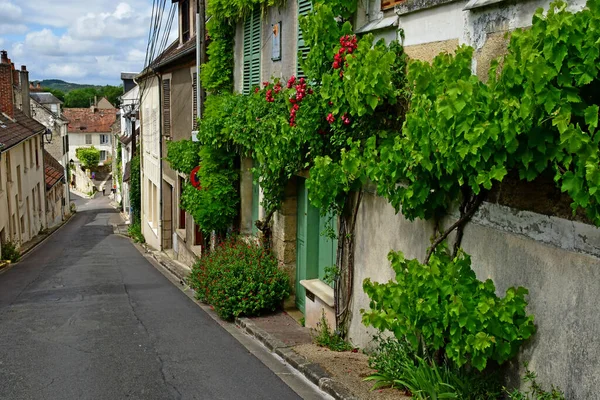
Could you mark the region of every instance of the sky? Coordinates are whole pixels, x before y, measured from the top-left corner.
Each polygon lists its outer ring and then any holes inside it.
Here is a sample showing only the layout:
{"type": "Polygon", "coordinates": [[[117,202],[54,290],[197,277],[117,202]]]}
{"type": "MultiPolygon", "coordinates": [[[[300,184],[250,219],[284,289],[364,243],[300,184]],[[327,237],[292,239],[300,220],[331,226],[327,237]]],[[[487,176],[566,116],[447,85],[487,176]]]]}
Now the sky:
{"type": "MultiPolygon", "coordinates": [[[[144,67],[153,0],[0,0],[0,49],[8,51],[8,56],[18,69],[25,64],[30,74],[30,80],[59,79],[69,82],[104,85],[108,84],[117,85],[121,83],[120,72],[139,72],[144,67]]],[[[169,43],[175,38],[176,21],[174,22],[169,43]]],[[[167,7],[163,15],[166,21],[171,1],[166,1],[167,7]]]]}

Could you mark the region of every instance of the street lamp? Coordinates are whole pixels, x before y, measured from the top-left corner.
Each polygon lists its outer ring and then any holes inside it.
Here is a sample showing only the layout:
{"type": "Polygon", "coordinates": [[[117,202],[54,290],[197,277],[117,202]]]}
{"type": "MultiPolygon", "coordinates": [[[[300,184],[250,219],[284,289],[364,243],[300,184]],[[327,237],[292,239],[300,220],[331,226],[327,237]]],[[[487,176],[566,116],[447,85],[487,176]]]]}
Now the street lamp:
{"type": "Polygon", "coordinates": [[[44,137],[47,143],[50,144],[52,141],[52,130],[47,128],[44,134],[44,137]]]}

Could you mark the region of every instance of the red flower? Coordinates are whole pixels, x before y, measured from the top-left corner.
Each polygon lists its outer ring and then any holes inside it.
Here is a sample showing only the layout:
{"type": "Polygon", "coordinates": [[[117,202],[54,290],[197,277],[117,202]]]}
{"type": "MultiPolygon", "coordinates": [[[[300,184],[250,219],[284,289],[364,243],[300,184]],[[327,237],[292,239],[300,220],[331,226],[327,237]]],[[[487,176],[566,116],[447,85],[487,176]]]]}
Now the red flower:
{"type": "Polygon", "coordinates": [[[270,85],[270,82],[269,81],[265,81],[264,83],[263,81],[263,86],[266,87],[270,85]]]}
{"type": "Polygon", "coordinates": [[[259,92],[260,88],[259,90],[259,87],[256,87],[254,90],[254,92],[255,94],[259,92]]]}
{"type": "Polygon", "coordinates": [[[296,78],[293,74],[288,81],[287,84],[287,89],[292,88],[292,87],[295,83],[296,82],[296,78]]]}
{"type": "Polygon", "coordinates": [[[328,113],[330,114],[326,117],[327,122],[330,124],[332,124],[335,120],[335,118],[332,113],[328,113]]]}

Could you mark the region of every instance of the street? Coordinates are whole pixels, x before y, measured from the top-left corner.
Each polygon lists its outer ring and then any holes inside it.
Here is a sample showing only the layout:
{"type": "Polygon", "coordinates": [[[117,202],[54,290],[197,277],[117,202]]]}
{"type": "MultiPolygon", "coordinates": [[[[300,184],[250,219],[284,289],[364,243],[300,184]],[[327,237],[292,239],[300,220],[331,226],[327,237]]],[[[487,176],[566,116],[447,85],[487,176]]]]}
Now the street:
{"type": "Polygon", "coordinates": [[[112,223],[119,223],[119,215],[109,204],[109,199],[100,195],[93,200],[75,199],[79,211],[69,223],[0,277],[0,399],[296,399],[298,395],[145,259],[128,239],[113,234],[112,223]]]}

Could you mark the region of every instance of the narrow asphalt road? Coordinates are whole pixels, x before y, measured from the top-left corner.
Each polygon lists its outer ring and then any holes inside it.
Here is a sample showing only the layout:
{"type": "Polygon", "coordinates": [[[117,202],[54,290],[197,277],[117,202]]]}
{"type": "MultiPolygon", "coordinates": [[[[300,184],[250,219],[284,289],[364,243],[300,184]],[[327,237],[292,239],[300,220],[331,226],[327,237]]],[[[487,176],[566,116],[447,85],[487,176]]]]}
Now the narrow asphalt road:
{"type": "Polygon", "coordinates": [[[294,399],[299,398],[289,387],[148,262],[127,239],[113,234],[111,223],[120,221],[118,215],[109,205],[108,198],[101,195],[90,201],[76,198],[80,210],[69,223],[11,269],[0,275],[0,399],[150,399],[294,399]]]}

